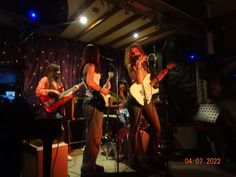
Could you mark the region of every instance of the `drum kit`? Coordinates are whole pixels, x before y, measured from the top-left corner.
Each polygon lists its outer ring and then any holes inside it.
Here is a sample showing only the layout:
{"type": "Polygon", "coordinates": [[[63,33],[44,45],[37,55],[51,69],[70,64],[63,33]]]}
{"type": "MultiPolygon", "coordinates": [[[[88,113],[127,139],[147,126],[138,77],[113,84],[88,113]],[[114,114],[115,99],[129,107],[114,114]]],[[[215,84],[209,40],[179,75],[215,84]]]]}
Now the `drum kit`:
{"type": "MultiPolygon", "coordinates": [[[[130,115],[128,110],[126,106],[125,108],[122,103],[122,107],[112,108],[114,109],[107,111],[111,114],[104,114],[104,127],[102,141],[102,147],[104,152],[107,159],[110,158],[116,158],[117,156],[117,152],[119,152],[119,157],[121,158],[122,157],[127,160],[128,156],[128,139],[130,123],[130,115]]],[[[145,117],[141,117],[140,127],[140,131],[143,145],[143,149],[146,151],[148,145],[149,139],[149,135],[147,129],[149,128],[149,124],[147,122],[144,118],[145,117]]],[[[113,95],[112,99],[117,100],[113,95]]]]}

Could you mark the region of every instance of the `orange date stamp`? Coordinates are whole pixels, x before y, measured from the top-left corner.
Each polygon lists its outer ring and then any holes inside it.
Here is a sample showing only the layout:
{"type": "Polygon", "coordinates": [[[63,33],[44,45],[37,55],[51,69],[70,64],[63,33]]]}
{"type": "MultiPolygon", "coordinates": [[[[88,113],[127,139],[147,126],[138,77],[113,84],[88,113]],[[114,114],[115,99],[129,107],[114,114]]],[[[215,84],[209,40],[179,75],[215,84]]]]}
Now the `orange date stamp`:
{"type": "Polygon", "coordinates": [[[217,157],[211,157],[201,158],[203,157],[190,158],[186,157],[188,158],[184,158],[184,164],[187,165],[200,165],[204,164],[209,165],[220,165],[222,163],[222,159],[217,157]]]}

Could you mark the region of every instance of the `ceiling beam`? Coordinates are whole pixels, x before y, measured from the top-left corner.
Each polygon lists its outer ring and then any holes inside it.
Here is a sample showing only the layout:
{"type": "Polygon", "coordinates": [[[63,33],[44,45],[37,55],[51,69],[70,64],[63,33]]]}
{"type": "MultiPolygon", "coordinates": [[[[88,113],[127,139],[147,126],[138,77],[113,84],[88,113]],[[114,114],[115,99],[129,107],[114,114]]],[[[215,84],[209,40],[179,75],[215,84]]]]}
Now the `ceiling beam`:
{"type": "Polygon", "coordinates": [[[141,17],[137,15],[134,15],[124,21],[115,26],[102,34],[103,35],[100,35],[94,39],[93,38],[92,43],[95,43],[100,40],[108,36],[118,30],[122,28],[132,22],[138,19],[139,18],[141,17]]]}
{"type": "Polygon", "coordinates": [[[124,45],[119,47],[119,49],[123,49],[129,46],[133,43],[135,42],[140,43],[153,37],[156,37],[157,35],[161,37],[157,38],[160,39],[169,35],[173,32],[169,31],[165,30],[167,29],[161,29],[163,30],[159,30],[154,32],[142,37],[142,38],[139,39],[135,41],[133,41],[124,45]]]}
{"type": "Polygon", "coordinates": [[[200,19],[193,16],[173,6],[162,0],[154,0],[156,1],[150,0],[144,0],[146,1],[140,0],[137,0],[133,1],[128,1],[128,4],[129,2],[131,6],[132,4],[138,6],[136,5],[142,4],[144,6],[148,7],[153,10],[157,10],[159,12],[161,11],[163,13],[168,13],[179,17],[183,17],[184,18],[189,20],[187,21],[194,21],[194,22],[199,24],[200,25],[204,25],[205,27],[206,23],[202,20],[200,20],[200,19]]]}
{"type": "Polygon", "coordinates": [[[153,26],[153,22],[150,22],[138,28],[136,28],[128,33],[126,33],[126,34],[115,39],[104,45],[112,46],[110,45],[112,45],[131,36],[134,32],[138,31],[142,31],[152,26],[153,26]]]}
{"type": "Polygon", "coordinates": [[[81,12],[85,10],[94,2],[96,1],[94,0],[86,0],[78,9],[77,11],[76,9],[76,12],[70,16],[68,21],[64,23],[52,26],[55,27],[53,28],[57,27],[55,31],[54,30],[54,35],[57,35],[63,32],[66,28],[67,27],[73,23],[77,23],[76,18],[77,20],[77,18],[81,13],[81,12]]]}
{"type": "Polygon", "coordinates": [[[97,19],[90,25],[85,29],[73,37],[74,39],[78,39],[80,38],[87,33],[96,27],[111,16],[115,14],[118,10],[119,9],[114,9],[116,10],[106,12],[106,13],[99,18],[97,19]]]}
{"type": "Polygon", "coordinates": [[[85,0],[85,3],[84,1],[83,6],[82,4],[74,14],[70,16],[68,21],[71,22],[71,21],[75,21],[81,13],[82,12],[84,11],[91,5],[96,1],[94,0],[85,0]]]}

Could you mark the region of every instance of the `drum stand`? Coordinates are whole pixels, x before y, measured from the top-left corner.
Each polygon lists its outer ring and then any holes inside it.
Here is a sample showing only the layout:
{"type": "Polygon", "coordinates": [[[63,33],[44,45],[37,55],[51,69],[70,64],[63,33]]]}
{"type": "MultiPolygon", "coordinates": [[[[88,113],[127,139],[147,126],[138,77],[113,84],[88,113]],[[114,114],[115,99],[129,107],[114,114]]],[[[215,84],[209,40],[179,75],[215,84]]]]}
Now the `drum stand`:
{"type": "Polygon", "coordinates": [[[169,164],[169,159],[171,143],[172,137],[171,139],[171,134],[170,129],[171,131],[171,126],[168,119],[168,100],[166,99],[163,104],[164,104],[165,108],[165,124],[166,128],[165,126],[166,131],[164,136],[165,140],[165,145],[164,145],[165,147],[163,153],[164,153],[163,162],[163,172],[162,176],[166,177],[170,177],[169,164]]]}
{"type": "Polygon", "coordinates": [[[164,177],[170,177],[172,176],[170,172],[169,165],[169,158],[171,150],[171,146],[173,141],[172,132],[171,133],[172,128],[171,123],[169,121],[168,100],[167,96],[165,93],[165,97],[162,104],[163,104],[164,108],[163,108],[165,112],[164,113],[164,123],[165,127],[162,128],[165,129],[165,133],[163,135],[164,143],[159,147],[162,151],[163,154],[161,158],[162,164],[163,169],[161,169],[161,176],[164,177]]]}
{"type": "MultiPolygon", "coordinates": [[[[116,87],[117,103],[117,109],[115,125],[115,135],[117,135],[119,122],[119,113],[120,115],[119,108],[119,85],[118,87],[119,82],[119,78],[118,71],[115,66],[111,63],[110,64],[110,65],[113,69],[115,71],[116,85],[115,83],[116,87]]],[[[116,154],[115,152],[116,156],[116,171],[119,172],[119,154],[120,150],[119,146],[117,142],[117,138],[115,138],[116,152],[115,150],[116,154]]]]}
{"type": "Polygon", "coordinates": [[[111,156],[115,157],[116,156],[116,152],[115,141],[114,143],[115,138],[112,131],[110,134],[109,129],[109,121],[113,119],[113,117],[110,117],[110,108],[108,108],[107,112],[106,116],[107,115],[105,119],[104,117],[104,133],[105,131],[103,138],[102,137],[103,143],[105,146],[106,147],[102,146],[103,150],[105,153],[106,159],[109,159],[109,156],[113,155],[111,156]]]}
{"type": "MultiPolygon", "coordinates": [[[[164,96],[162,104],[164,104],[164,110],[165,108],[164,117],[165,130],[166,130],[163,136],[165,143],[164,141],[164,146],[163,144],[159,146],[158,144],[158,148],[162,150],[163,155],[161,155],[162,157],[160,158],[161,164],[162,166],[163,164],[163,169],[161,169],[160,175],[163,177],[171,177],[170,171],[169,168],[169,159],[171,147],[171,141],[173,141],[172,134],[171,136],[171,131],[170,131],[172,127],[171,126],[169,121],[168,108],[168,93],[164,93],[164,96]]],[[[152,74],[154,74],[155,77],[157,74],[154,68],[149,68],[152,74]]],[[[166,84],[162,82],[163,85],[165,85],[165,90],[168,90],[168,79],[166,84]]]]}

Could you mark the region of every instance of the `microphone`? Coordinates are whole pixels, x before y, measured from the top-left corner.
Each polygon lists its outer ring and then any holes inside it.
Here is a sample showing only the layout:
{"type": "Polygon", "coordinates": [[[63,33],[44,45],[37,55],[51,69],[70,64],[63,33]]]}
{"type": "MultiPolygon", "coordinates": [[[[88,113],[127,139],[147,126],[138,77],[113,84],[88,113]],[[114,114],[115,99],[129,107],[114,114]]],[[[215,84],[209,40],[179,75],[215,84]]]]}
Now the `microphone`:
{"type": "Polygon", "coordinates": [[[108,61],[113,62],[114,62],[114,59],[107,57],[103,56],[102,58],[108,61]]]}
{"type": "Polygon", "coordinates": [[[110,63],[109,64],[114,70],[115,68],[114,64],[110,63]]]}

